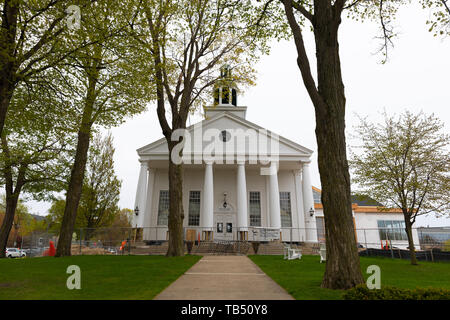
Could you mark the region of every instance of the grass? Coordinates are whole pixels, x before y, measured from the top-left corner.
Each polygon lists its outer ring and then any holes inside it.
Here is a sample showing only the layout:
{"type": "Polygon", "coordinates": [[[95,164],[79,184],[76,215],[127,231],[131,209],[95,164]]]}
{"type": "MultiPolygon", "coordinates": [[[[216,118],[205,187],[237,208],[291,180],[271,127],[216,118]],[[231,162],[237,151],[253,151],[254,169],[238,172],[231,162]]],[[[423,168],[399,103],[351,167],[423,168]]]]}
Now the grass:
{"type": "MultiPolygon", "coordinates": [[[[74,257],[56,258],[51,257],[16,259],[0,259],[0,300],[15,299],[84,299],[91,300],[104,299],[152,299],[200,259],[200,256],[189,256],[168,258],[163,256],[72,256],[74,257]],[[81,290],[68,290],[65,283],[70,275],[66,273],[68,265],[78,265],[81,270],[81,290]]],[[[301,260],[283,260],[282,256],[271,256],[255,255],[248,257],[254,262],[268,275],[284,288],[296,299],[341,299],[343,291],[324,289],[320,288],[321,282],[326,264],[319,264],[319,256],[303,256],[301,260]]],[[[381,269],[381,286],[394,286],[402,288],[430,287],[450,289],[450,263],[420,262],[418,266],[411,266],[408,260],[361,257],[361,267],[366,280],[369,275],[365,272],[369,265],[378,265],[381,269]]]]}
{"type": "MultiPolygon", "coordinates": [[[[325,263],[319,264],[319,256],[302,256],[302,260],[285,260],[280,256],[274,256],[254,255],[248,257],[254,262],[268,275],[296,299],[301,300],[305,299],[314,300],[318,299],[325,300],[330,300],[341,299],[344,291],[319,288],[321,283],[325,268],[325,263]]],[[[378,265],[381,270],[381,286],[395,286],[401,288],[407,288],[414,289],[418,287],[429,287],[450,289],[450,263],[442,262],[421,262],[416,266],[412,266],[408,260],[383,258],[361,257],[360,260],[361,267],[365,281],[369,275],[366,272],[368,265],[378,265]]]]}
{"type": "Polygon", "coordinates": [[[58,258],[51,257],[16,259],[0,259],[0,300],[13,299],[126,299],[151,299],[168,286],[201,258],[200,256],[169,257],[159,256],[74,256],[70,257],[58,258]],[[81,290],[69,290],[66,286],[67,278],[71,275],[66,272],[68,265],[78,265],[81,270],[81,290]]]}

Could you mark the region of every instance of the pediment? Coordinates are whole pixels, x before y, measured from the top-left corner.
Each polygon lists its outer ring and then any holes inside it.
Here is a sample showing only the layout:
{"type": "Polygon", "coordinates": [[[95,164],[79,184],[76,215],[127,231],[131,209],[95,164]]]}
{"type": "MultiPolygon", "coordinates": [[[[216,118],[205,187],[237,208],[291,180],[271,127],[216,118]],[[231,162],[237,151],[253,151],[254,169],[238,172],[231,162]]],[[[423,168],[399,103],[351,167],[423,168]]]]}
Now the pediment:
{"type": "MultiPolygon", "coordinates": [[[[222,112],[212,117],[204,120],[191,126],[186,129],[188,133],[183,153],[186,154],[198,154],[204,152],[214,152],[223,147],[222,151],[225,155],[230,153],[247,155],[264,153],[269,154],[276,152],[281,156],[287,156],[310,157],[313,151],[294,142],[269,131],[247,120],[228,112],[222,112]],[[222,141],[222,131],[228,132],[230,140],[226,142],[222,141]]],[[[137,150],[139,157],[148,157],[154,155],[168,155],[168,146],[165,138],[162,138],[137,150]]]]}

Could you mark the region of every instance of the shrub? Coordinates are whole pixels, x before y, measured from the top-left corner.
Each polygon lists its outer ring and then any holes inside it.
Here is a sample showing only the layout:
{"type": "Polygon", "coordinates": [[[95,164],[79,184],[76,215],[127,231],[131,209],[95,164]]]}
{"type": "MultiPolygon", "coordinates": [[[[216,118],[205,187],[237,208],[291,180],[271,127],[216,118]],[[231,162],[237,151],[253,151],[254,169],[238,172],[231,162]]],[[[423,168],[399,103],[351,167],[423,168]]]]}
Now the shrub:
{"type": "Polygon", "coordinates": [[[406,289],[387,286],[380,289],[369,289],[364,285],[360,285],[348,290],[344,294],[343,298],[346,300],[450,300],[450,290],[434,288],[426,288],[406,289]]]}
{"type": "Polygon", "coordinates": [[[450,252],[450,239],[448,240],[444,243],[444,248],[443,252],[444,251],[450,252]]]}

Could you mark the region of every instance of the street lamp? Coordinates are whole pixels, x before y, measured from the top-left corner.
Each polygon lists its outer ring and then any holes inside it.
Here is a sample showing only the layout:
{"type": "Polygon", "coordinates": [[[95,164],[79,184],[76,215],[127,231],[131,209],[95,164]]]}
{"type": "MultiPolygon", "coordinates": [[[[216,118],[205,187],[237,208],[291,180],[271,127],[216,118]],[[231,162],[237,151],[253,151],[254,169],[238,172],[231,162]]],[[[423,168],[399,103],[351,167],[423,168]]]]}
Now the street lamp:
{"type": "Polygon", "coordinates": [[[315,211],[314,210],[312,206],[311,209],[309,211],[311,218],[313,216],[315,211]]]}
{"type": "Polygon", "coordinates": [[[136,208],[134,210],[136,216],[138,216],[139,212],[139,209],[137,205],[136,208]]]}

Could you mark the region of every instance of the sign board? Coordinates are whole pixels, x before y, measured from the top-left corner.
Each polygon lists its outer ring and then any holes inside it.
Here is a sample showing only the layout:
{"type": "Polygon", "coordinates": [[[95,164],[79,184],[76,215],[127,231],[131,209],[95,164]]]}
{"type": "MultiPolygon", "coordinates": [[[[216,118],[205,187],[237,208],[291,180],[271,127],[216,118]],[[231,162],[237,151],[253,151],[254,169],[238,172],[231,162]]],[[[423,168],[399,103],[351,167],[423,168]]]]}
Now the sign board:
{"type": "Polygon", "coordinates": [[[256,229],[252,229],[252,233],[254,241],[268,241],[279,240],[280,238],[280,229],[268,228],[254,228],[256,229]]]}

